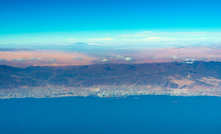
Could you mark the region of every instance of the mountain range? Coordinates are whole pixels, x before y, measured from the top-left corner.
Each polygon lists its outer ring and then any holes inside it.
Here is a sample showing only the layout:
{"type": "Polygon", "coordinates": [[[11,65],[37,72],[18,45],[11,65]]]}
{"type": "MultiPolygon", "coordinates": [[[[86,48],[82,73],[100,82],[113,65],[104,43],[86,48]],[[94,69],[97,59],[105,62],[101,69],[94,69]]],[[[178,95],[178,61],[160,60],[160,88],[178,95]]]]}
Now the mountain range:
{"type": "Polygon", "coordinates": [[[197,86],[206,87],[220,87],[221,81],[221,62],[211,62],[195,61],[194,63],[184,62],[156,63],[134,64],[96,64],[92,65],[72,66],[61,67],[39,66],[32,66],[25,68],[20,68],[3,65],[0,66],[0,89],[10,89],[24,87],[36,87],[57,86],[70,87],[83,88],[88,87],[111,86],[142,86],[147,85],[153,87],[170,88],[181,89],[185,88],[192,89],[197,86]]]}

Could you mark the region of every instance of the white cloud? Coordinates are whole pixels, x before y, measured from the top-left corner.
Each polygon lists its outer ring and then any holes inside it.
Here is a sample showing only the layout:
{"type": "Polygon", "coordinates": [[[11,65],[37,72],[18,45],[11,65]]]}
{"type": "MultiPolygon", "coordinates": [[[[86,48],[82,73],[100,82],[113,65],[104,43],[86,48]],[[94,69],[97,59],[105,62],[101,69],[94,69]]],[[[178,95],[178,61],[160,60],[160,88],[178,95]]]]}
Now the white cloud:
{"type": "Polygon", "coordinates": [[[221,32],[204,32],[200,31],[196,32],[192,31],[193,32],[186,31],[188,32],[175,32],[177,31],[171,32],[155,31],[139,31],[141,32],[137,32],[133,34],[123,34],[119,36],[122,37],[137,37],[152,36],[160,35],[167,36],[221,36],[221,32]]]}
{"type": "Polygon", "coordinates": [[[172,55],[174,56],[170,56],[174,59],[177,59],[180,58],[175,55],[172,55]]]}
{"type": "Polygon", "coordinates": [[[43,57],[42,58],[38,58],[36,59],[41,60],[45,58],[43,57]]]}
{"type": "Polygon", "coordinates": [[[142,39],[144,40],[151,40],[162,39],[161,37],[149,37],[147,38],[142,39]]]}
{"type": "Polygon", "coordinates": [[[133,59],[129,57],[127,57],[126,56],[125,61],[131,61],[133,59]]]}
{"type": "Polygon", "coordinates": [[[185,59],[185,61],[195,61],[195,59],[185,59]]]}
{"type": "Polygon", "coordinates": [[[92,39],[87,39],[85,40],[92,41],[109,41],[114,39],[110,38],[90,38],[92,39]]]}
{"type": "Polygon", "coordinates": [[[145,38],[140,41],[156,42],[161,41],[166,41],[166,42],[170,41],[170,42],[175,39],[170,38],[160,37],[147,37],[149,38],[145,38]]]}
{"type": "Polygon", "coordinates": [[[89,42],[86,44],[91,45],[102,45],[99,43],[93,42],[89,42]]]}
{"type": "Polygon", "coordinates": [[[58,60],[52,59],[51,58],[50,62],[56,62],[58,60]]]}
{"type": "Polygon", "coordinates": [[[108,59],[104,59],[101,61],[105,62],[110,61],[108,59]]]}
{"type": "Polygon", "coordinates": [[[195,60],[196,59],[185,59],[185,61],[181,63],[192,64],[193,64],[195,60]]]}
{"type": "Polygon", "coordinates": [[[25,59],[19,58],[17,59],[11,59],[11,61],[25,61],[25,59]]]}
{"type": "Polygon", "coordinates": [[[120,58],[124,58],[124,56],[118,55],[115,57],[120,58]]]}
{"type": "Polygon", "coordinates": [[[40,58],[41,57],[37,58],[31,57],[30,60],[40,60],[44,59],[44,57],[40,58]]]}
{"type": "Polygon", "coordinates": [[[130,34],[123,34],[117,37],[125,38],[123,37],[129,37],[132,39],[130,40],[137,39],[141,41],[148,41],[152,42],[159,41],[165,41],[169,42],[176,41],[176,43],[181,43],[185,42],[192,43],[198,43],[203,41],[203,42],[207,41],[212,42],[210,41],[216,42],[214,41],[220,42],[221,40],[220,35],[221,37],[221,32],[201,31],[187,31],[183,32],[173,31],[139,31],[141,32],[137,32],[130,34]],[[141,39],[143,38],[141,37],[147,37],[145,38],[141,39]]]}
{"type": "Polygon", "coordinates": [[[130,34],[132,35],[126,34],[124,34],[119,37],[143,37],[148,35],[142,34],[130,34]]]}

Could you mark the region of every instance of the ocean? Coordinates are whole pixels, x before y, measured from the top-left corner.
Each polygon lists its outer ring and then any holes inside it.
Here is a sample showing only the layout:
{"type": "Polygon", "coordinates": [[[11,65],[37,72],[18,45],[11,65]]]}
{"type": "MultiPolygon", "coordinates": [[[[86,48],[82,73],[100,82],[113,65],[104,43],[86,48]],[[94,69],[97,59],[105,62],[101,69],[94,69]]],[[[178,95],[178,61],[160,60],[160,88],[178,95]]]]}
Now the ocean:
{"type": "Polygon", "coordinates": [[[132,96],[125,98],[109,98],[87,97],[74,97],[52,98],[34,98],[8,99],[0,100],[0,134],[47,134],[51,133],[56,134],[66,133],[71,134],[126,134],[203,134],[211,133],[216,134],[220,134],[221,130],[221,97],[207,97],[209,96],[193,97],[167,96],[145,95],[143,96],[132,96]]]}

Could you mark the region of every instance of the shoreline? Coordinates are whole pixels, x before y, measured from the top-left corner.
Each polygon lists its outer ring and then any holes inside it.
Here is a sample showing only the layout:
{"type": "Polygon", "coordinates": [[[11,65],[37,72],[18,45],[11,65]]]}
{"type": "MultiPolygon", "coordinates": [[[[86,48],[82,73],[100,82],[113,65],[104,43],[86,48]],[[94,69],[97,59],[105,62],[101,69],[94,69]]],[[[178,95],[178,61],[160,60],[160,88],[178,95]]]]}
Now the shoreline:
{"type": "Polygon", "coordinates": [[[104,87],[82,88],[78,88],[56,87],[52,87],[30,88],[24,88],[5,90],[7,89],[0,90],[0,99],[22,98],[49,98],[70,97],[78,97],[76,96],[88,97],[90,96],[104,98],[125,98],[129,96],[144,95],[157,95],[178,96],[216,96],[221,97],[221,89],[217,88],[209,88],[199,89],[192,91],[190,90],[192,89],[173,89],[169,88],[167,89],[159,87],[152,88],[148,88],[148,86],[133,86],[135,87],[127,86],[123,86],[119,87],[104,87]]]}

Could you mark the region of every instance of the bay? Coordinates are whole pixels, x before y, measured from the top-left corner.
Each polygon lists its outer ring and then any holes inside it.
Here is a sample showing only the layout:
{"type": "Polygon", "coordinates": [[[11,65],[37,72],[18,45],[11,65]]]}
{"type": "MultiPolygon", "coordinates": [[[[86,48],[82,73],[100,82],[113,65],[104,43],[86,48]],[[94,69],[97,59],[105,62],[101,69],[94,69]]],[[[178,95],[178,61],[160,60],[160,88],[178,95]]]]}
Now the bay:
{"type": "Polygon", "coordinates": [[[87,97],[74,97],[52,98],[34,98],[8,99],[0,100],[0,133],[3,134],[27,134],[52,133],[56,134],[65,133],[76,134],[80,133],[103,134],[125,134],[123,133],[132,134],[162,134],[192,134],[199,133],[203,134],[212,133],[220,133],[221,129],[221,97],[210,97],[206,96],[196,97],[166,96],[145,95],[143,96],[132,96],[125,98],[109,98],[87,97]]]}

